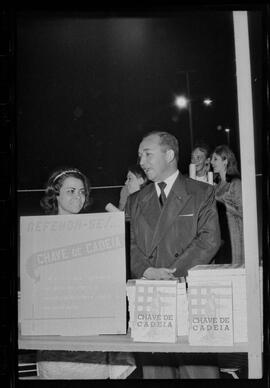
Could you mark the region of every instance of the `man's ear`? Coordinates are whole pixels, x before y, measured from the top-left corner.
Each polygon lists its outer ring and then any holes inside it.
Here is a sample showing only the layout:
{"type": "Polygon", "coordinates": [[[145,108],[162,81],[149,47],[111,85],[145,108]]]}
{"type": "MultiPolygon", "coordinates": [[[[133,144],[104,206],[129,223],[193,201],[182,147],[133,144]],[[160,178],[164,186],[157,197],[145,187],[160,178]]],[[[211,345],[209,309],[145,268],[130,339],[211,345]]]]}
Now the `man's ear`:
{"type": "Polygon", "coordinates": [[[169,164],[174,159],[175,155],[174,151],[171,149],[170,149],[166,151],[166,157],[169,164]]]}

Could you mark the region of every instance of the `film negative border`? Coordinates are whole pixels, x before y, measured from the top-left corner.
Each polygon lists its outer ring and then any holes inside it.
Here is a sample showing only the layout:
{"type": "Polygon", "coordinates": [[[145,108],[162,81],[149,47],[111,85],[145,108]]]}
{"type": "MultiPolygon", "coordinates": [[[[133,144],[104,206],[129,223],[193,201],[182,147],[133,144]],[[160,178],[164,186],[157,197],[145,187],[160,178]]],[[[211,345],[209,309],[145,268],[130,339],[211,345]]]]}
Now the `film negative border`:
{"type": "Polygon", "coordinates": [[[15,134],[15,45],[14,11],[5,8],[0,10],[0,115],[1,129],[0,156],[0,224],[2,232],[0,236],[0,251],[2,266],[0,273],[0,371],[0,379],[4,386],[13,386],[16,379],[17,367],[17,288],[16,229],[16,184],[15,180],[16,174],[16,168],[15,148],[16,143],[15,134]]]}

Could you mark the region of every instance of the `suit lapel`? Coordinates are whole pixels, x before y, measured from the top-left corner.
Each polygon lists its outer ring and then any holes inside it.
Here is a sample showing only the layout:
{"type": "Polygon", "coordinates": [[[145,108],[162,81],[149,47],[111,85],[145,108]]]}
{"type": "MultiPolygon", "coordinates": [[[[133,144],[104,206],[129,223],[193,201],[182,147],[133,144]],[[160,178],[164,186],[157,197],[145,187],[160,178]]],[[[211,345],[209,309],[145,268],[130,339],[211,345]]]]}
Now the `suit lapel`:
{"type": "Polygon", "coordinates": [[[152,235],[156,227],[160,214],[160,207],[156,191],[154,184],[150,184],[147,188],[148,189],[145,194],[141,201],[141,214],[145,219],[145,220],[150,228],[152,235]]]}
{"type": "Polygon", "coordinates": [[[169,228],[173,223],[187,203],[191,197],[186,191],[184,178],[179,174],[179,175],[174,184],[170,192],[164,207],[157,222],[152,242],[151,248],[151,252],[154,250],[169,228]]]}

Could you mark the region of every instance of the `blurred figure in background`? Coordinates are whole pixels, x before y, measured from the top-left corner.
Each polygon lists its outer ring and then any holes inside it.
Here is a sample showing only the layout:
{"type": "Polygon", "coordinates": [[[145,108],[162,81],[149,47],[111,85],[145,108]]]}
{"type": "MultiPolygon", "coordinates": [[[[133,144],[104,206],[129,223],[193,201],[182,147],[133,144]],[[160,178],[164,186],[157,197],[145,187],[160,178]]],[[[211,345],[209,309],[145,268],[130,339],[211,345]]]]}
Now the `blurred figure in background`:
{"type": "Polygon", "coordinates": [[[210,170],[211,166],[210,161],[210,149],[207,144],[201,143],[197,143],[193,149],[191,155],[191,163],[189,167],[190,174],[190,178],[211,184],[213,184],[212,173],[212,171],[210,175],[210,170]]]}
{"type": "Polygon", "coordinates": [[[148,179],[144,171],[139,164],[135,164],[130,166],[129,167],[127,171],[127,180],[126,178],[125,184],[121,190],[120,195],[119,208],[120,210],[124,210],[128,196],[133,193],[140,190],[141,189],[148,184],[148,179]]]}
{"type": "Polygon", "coordinates": [[[226,145],[219,145],[214,150],[211,161],[214,173],[217,174],[215,190],[215,196],[217,201],[222,203],[225,205],[231,244],[232,264],[244,264],[243,228],[243,219],[242,198],[241,179],[240,174],[238,169],[236,157],[230,148],[226,145]]]}
{"type": "Polygon", "coordinates": [[[112,203],[108,203],[105,207],[105,210],[109,212],[120,211],[124,211],[126,206],[127,198],[132,194],[138,191],[147,185],[149,182],[147,176],[139,164],[134,164],[128,167],[127,173],[127,177],[125,183],[120,192],[120,198],[119,202],[118,207],[114,206],[112,203]]]}

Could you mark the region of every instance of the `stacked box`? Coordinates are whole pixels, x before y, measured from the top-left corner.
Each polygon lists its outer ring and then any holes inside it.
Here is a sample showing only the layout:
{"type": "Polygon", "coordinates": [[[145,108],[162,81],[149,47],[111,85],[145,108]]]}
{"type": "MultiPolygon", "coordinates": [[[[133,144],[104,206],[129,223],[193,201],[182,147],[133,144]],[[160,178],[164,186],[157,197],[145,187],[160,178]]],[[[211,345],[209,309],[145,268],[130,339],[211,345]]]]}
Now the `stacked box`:
{"type": "Polygon", "coordinates": [[[155,280],[151,281],[145,280],[136,280],[135,293],[135,302],[134,317],[132,331],[132,337],[134,341],[147,342],[176,342],[176,307],[177,281],[155,280]]]}
{"type": "MultiPolygon", "coordinates": [[[[233,323],[233,343],[248,342],[247,325],[247,315],[246,280],[246,273],[243,265],[231,264],[215,264],[213,265],[199,265],[194,267],[188,271],[188,276],[187,280],[189,289],[191,284],[195,281],[205,282],[208,283],[213,281],[218,282],[230,281],[232,286],[232,301],[233,323]]],[[[262,310],[262,268],[260,268],[261,301],[261,312],[262,310]]]]}
{"type": "Polygon", "coordinates": [[[189,318],[189,341],[190,345],[203,346],[231,346],[233,343],[233,330],[232,307],[232,287],[230,281],[201,281],[197,279],[193,280],[188,277],[188,296],[189,318]]]}
{"type": "Polygon", "coordinates": [[[127,291],[129,314],[129,327],[131,331],[131,336],[134,341],[159,342],[176,342],[176,336],[184,336],[188,335],[188,307],[185,278],[173,281],[141,280],[128,280],[127,285],[127,291]]]}

